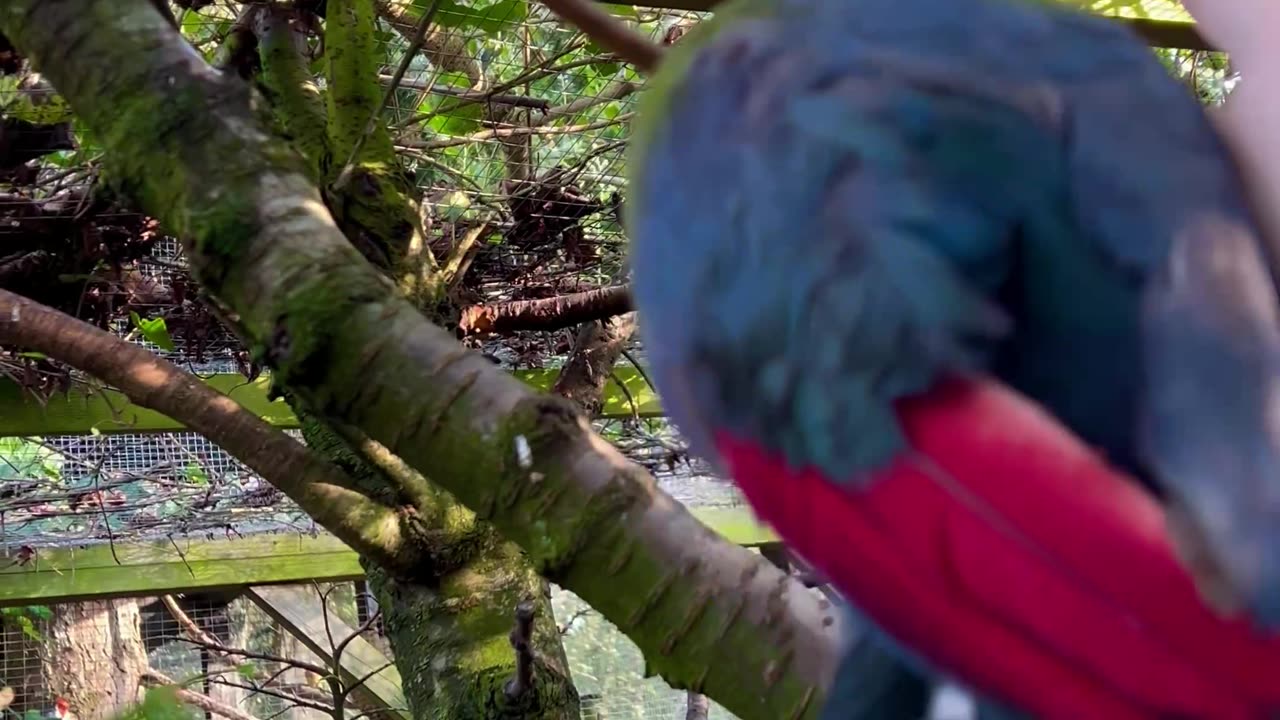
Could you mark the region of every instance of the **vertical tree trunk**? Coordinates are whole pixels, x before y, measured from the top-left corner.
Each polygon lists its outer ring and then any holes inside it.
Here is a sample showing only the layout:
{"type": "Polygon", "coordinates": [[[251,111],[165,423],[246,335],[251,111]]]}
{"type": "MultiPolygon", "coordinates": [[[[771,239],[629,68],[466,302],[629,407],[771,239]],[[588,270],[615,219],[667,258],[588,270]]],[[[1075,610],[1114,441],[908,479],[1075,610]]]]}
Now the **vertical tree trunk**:
{"type": "Polygon", "coordinates": [[[82,720],[106,720],[140,699],[140,678],[149,666],[142,640],[138,601],[130,599],[69,603],[55,606],[46,633],[45,680],[51,695],[67,699],[70,710],[82,720]]]}

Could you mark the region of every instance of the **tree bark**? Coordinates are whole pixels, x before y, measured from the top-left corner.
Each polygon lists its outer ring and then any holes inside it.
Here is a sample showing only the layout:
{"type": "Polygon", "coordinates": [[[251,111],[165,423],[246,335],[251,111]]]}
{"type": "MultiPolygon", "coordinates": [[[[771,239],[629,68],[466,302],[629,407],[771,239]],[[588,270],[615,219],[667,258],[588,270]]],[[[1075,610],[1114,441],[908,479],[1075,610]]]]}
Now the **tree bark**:
{"type": "Polygon", "coordinates": [[[517,330],[557,330],[587,322],[611,318],[625,313],[632,309],[628,286],[613,286],[544,299],[505,302],[470,306],[462,311],[458,327],[464,334],[475,335],[510,332],[517,330]]]}
{"type": "Polygon", "coordinates": [[[429,503],[413,478],[429,477],[526,550],[535,569],[592,604],[640,645],[651,667],[675,686],[703,691],[744,719],[814,717],[834,663],[836,631],[829,607],[753,554],[727,544],[656,488],[654,481],[589,431],[584,418],[565,400],[537,395],[430,324],[352,247],[329,216],[300,156],[261,128],[258,100],[239,80],[210,69],[143,0],[10,0],[0,6],[0,29],[41,68],[108,152],[108,175],[186,244],[197,279],[223,309],[230,323],[296,401],[380,467],[403,466],[421,474],[389,474],[401,497],[429,503]]]}
{"type": "Polygon", "coordinates": [[[69,603],[53,606],[53,615],[46,630],[45,683],[51,694],[67,699],[70,709],[82,720],[107,720],[141,699],[140,683],[149,666],[142,639],[138,603],[134,598],[69,603]]]}
{"type": "Polygon", "coordinates": [[[710,708],[710,700],[704,695],[690,691],[687,695],[686,710],[686,715],[685,720],[708,720],[710,708]]]}

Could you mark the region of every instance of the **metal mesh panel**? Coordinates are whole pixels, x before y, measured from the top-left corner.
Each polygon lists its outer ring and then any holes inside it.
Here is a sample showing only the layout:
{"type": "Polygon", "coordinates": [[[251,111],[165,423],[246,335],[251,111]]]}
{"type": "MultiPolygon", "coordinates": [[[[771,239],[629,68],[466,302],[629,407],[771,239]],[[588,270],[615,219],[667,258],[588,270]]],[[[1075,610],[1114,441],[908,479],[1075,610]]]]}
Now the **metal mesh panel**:
{"type": "MultiPolygon", "coordinates": [[[[322,530],[286,496],[206,438],[192,433],[161,433],[33,438],[0,438],[0,554],[8,555],[18,546],[49,547],[90,542],[122,542],[178,536],[204,537],[249,535],[260,532],[316,532],[322,530]]],[[[729,483],[707,474],[703,463],[689,459],[679,438],[660,420],[600,422],[607,436],[612,431],[625,454],[654,471],[662,488],[682,503],[695,507],[740,505],[741,497],[729,483]]],[[[298,431],[287,431],[300,441],[298,431]]]]}
{"type": "MultiPolygon", "coordinates": [[[[222,595],[175,595],[182,618],[178,619],[158,598],[138,598],[4,609],[0,648],[0,686],[8,685],[16,692],[7,717],[33,717],[32,713],[51,713],[59,696],[73,700],[71,710],[83,714],[86,709],[74,707],[75,691],[67,689],[73,675],[58,653],[59,643],[104,644],[114,650],[115,662],[80,678],[99,685],[121,681],[128,673],[140,671],[147,685],[159,678],[174,681],[211,700],[256,718],[274,717],[289,720],[320,720],[329,716],[299,705],[298,700],[316,705],[324,703],[324,684],[318,676],[266,658],[276,656],[318,664],[322,662],[253,603],[234,594],[222,595]],[[222,654],[209,646],[244,650],[248,655],[222,654]],[[128,626],[120,626],[119,618],[133,620],[128,626]],[[66,619],[76,615],[84,617],[73,624],[66,619]]],[[[192,718],[218,717],[192,708],[192,718]]]]}
{"type": "Polygon", "coordinates": [[[204,437],[191,433],[0,438],[0,544],[8,549],[16,545],[51,546],[90,542],[120,542],[178,535],[243,535],[267,531],[316,532],[317,526],[279,491],[204,437]]]}
{"type": "MultiPolygon", "coordinates": [[[[173,595],[181,616],[177,616],[158,598],[119,599],[109,603],[131,606],[136,628],[109,627],[111,620],[104,612],[75,627],[82,641],[111,634],[122,646],[135,637],[145,658],[143,669],[183,684],[195,692],[257,718],[284,718],[288,720],[318,720],[326,716],[311,708],[297,706],[297,699],[313,704],[324,704],[327,688],[315,674],[270,659],[275,656],[318,665],[325,663],[250,600],[235,593],[173,595]],[[243,651],[243,655],[221,653],[226,648],[243,651]]],[[[604,720],[684,718],[687,694],[670,688],[659,678],[642,678],[644,662],[637,648],[620,631],[591,610],[574,594],[553,588],[553,607],[562,630],[571,673],[582,700],[583,717],[604,720]]],[[[28,712],[50,712],[59,694],[59,671],[50,667],[55,634],[68,632],[58,619],[78,610],[98,611],[105,601],[90,605],[67,604],[5,609],[0,624],[0,685],[16,690],[11,710],[20,718],[28,712]]],[[[356,627],[359,623],[352,584],[325,587],[332,616],[356,627]]],[[[388,643],[373,628],[363,635],[391,657],[388,643]]],[[[716,720],[732,720],[733,715],[712,703],[710,717],[716,720]]],[[[206,714],[192,710],[192,718],[206,714]]]]}

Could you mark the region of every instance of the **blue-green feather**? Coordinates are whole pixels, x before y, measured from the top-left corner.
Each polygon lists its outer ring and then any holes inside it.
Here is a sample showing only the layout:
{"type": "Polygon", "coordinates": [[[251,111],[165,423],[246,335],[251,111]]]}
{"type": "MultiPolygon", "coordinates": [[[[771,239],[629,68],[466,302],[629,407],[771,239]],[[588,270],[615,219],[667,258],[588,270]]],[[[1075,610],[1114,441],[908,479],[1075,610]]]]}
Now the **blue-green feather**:
{"type": "Polygon", "coordinates": [[[665,107],[633,165],[628,225],[633,237],[634,290],[648,352],[667,407],[701,454],[713,457],[710,432],[728,429],[783,453],[793,465],[817,467],[835,482],[852,482],[904,448],[892,401],[927,389],[943,374],[985,369],[1036,400],[1120,467],[1183,503],[1201,525],[1202,539],[1264,622],[1280,621],[1280,421],[1273,420],[1269,391],[1280,368],[1280,320],[1249,307],[1276,303],[1275,263],[1262,244],[1235,166],[1199,104],[1128,31],[1099,18],[1036,3],[992,0],[771,0],[770,9],[726,25],[682,68],[683,77],[665,86],[665,107]],[[1246,268],[1218,276],[1203,265],[1217,253],[1246,268]],[[1225,291],[1248,274],[1250,293],[1225,291]]]}

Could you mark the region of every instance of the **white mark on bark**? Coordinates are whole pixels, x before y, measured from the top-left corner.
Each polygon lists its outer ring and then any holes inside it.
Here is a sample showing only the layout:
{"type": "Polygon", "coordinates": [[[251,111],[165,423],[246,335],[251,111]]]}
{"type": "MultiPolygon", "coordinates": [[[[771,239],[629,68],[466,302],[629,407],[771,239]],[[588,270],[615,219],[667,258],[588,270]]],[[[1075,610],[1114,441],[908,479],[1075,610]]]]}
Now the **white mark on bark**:
{"type": "Polygon", "coordinates": [[[526,437],[522,435],[518,435],[515,439],[515,444],[518,462],[521,468],[526,470],[532,467],[532,453],[530,445],[526,437]]]}

